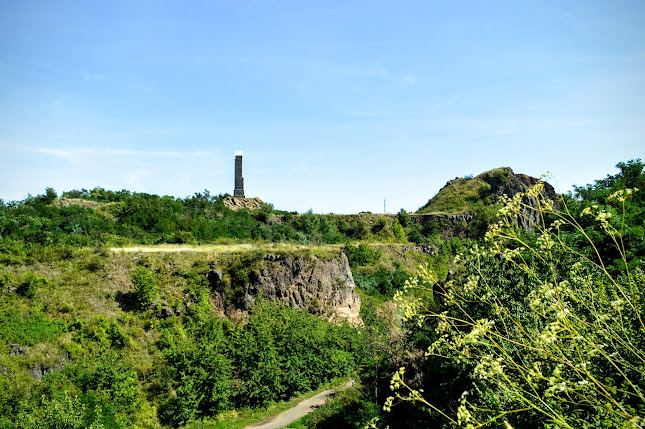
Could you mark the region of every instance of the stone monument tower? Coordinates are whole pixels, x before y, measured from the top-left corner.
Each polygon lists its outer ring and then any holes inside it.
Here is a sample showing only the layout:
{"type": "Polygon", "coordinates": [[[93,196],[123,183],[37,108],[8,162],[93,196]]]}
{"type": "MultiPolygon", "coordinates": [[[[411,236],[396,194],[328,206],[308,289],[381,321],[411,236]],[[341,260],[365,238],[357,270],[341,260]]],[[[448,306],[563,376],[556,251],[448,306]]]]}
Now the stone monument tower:
{"type": "Polygon", "coordinates": [[[244,180],[242,171],[242,167],[243,151],[235,151],[235,180],[234,197],[240,197],[244,198],[244,180]]]}

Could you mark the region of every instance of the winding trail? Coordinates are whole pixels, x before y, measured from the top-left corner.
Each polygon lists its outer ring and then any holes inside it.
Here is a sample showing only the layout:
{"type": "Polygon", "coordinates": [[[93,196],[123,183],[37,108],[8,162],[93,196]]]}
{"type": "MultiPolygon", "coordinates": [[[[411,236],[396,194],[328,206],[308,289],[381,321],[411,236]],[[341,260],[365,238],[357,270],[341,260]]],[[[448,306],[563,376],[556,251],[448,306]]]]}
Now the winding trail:
{"type": "MultiPolygon", "coordinates": [[[[326,403],[338,390],[329,389],[319,393],[308,399],[299,402],[296,406],[262,422],[249,426],[243,429],[278,429],[298,420],[326,403]]],[[[342,389],[353,386],[355,380],[351,380],[340,389],[342,389]]]]}

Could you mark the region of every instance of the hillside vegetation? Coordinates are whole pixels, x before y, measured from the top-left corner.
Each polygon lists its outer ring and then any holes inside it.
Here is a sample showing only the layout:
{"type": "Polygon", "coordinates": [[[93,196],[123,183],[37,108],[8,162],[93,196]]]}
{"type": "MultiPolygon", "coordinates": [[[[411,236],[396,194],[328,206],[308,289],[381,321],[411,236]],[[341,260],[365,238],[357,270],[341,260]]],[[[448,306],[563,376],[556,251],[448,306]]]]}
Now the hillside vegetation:
{"type": "MultiPolygon", "coordinates": [[[[291,427],[322,428],[388,427],[393,428],[509,427],[522,428],[583,427],[642,427],[645,423],[644,261],[645,255],[645,164],[637,160],[618,164],[619,172],[558,197],[548,185],[503,168],[449,183],[416,214],[323,215],[282,212],[265,203],[259,210],[228,210],[221,197],[204,192],[184,199],[101,189],[64,192],[60,197],[53,189],[19,202],[0,202],[0,428],[69,428],[238,427],[258,410],[350,376],[357,384],[291,427]],[[342,260],[356,282],[362,324],[332,321],[328,309],[312,300],[301,306],[287,305],[253,289],[274,265],[292,276],[312,268],[317,261],[342,260]],[[444,235],[435,215],[457,215],[476,212],[478,221],[456,218],[462,235],[444,235]]],[[[332,281],[334,294],[344,285],[332,281]]]]}

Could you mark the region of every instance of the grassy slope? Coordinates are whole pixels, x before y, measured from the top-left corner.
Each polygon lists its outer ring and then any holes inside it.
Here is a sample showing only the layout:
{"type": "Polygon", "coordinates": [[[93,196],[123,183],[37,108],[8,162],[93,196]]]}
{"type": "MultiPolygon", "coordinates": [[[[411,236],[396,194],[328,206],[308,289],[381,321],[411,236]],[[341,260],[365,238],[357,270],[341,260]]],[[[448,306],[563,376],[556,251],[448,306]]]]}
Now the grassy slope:
{"type": "Polygon", "coordinates": [[[416,212],[420,214],[455,214],[472,213],[490,204],[490,201],[486,201],[486,197],[493,191],[500,186],[504,185],[512,174],[512,170],[508,168],[498,168],[480,174],[473,178],[458,178],[449,182],[433,197],[423,206],[416,212]]]}

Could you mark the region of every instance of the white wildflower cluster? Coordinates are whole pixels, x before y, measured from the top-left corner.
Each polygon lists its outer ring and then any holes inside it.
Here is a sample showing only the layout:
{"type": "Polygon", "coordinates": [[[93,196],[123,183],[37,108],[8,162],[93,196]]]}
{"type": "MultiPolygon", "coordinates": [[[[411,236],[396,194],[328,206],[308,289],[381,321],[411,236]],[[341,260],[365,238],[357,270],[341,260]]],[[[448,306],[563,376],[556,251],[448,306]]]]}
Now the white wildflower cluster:
{"type": "MultiPolygon", "coordinates": [[[[381,420],[377,417],[373,417],[364,427],[364,429],[379,429],[378,424],[378,422],[381,420]]],[[[389,426],[386,426],[386,429],[389,429],[389,426]]]]}
{"type": "Polygon", "coordinates": [[[390,389],[393,391],[398,389],[402,387],[405,369],[404,367],[400,367],[393,375],[390,381],[390,389]]]}
{"type": "Polygon", "coordinates": [[[403,291],[398,290],[394,292],[393,300],[396,304],[403,312],[402,318],[405,322],[416,318],[419,325],[421,325],[425,317],[420,310],[424,307],[421,298],[409,297],[404,296],[403,291]]]}
{"type": "Polygon", "coordinates": [[[436,275],[430,269],[426,263],[425,265],[421,265],[419,266],[418,277],[416,278],[421,278],[426,285],[431,286],[435,284],[438,281],[436,275]]]}
{"type": "Polygon", "coordinates": [[[498,212],[498,217],[503,218],[511,217],[519,214],[522,203],[523,193],[518,193],[511,199],[506,195],[502,195],[498,201],[498,203],[502,206],[498,212]]]}
{"type": "Polygon", "coordinates": [[[537,344],[542,347],[545,347],[555,342],[558,338],[558,333],[563,330],[561,324],[559,321],[554,321],[546,326],[539,334],[536,340],[537,344]]]}
{"type": "Polygon", "coordinates": [[[478,285],[480,278],[479,276],[471,275],[468,278],[467,282],[464,284],[463,288],[463,292],[467,294],[471,294],[474,293],[478,286],[478,285]]]}
{"type": "MultiPolygon", "coordinates": [[[[634,305],[631,300],[645,282],[645,274],[639,269],[629,273],[628,284],[622,284],[623,278],[609,278],[599,252],[594,256],[580,251],[560,234],[562,227],[579,232],[578,237],[590,240],[596,235],[584,232],[584,222],[577,223],[568,211],[555,211],[544,195],[544,185],[540,184],[523,194],[516,194],[512,199],[504,196],[498,201],[502,205],[497,222],[486,233],[487,245],[482,248],[476,246],[454,260],[465,264],[469,277],[459,280],[461,287],[446,287],[441,313],[436,313],[398,291],[395,296],[407,318],[422,312],[437,319],[437,336],[424,355],[449,359],[456,363],[468,362],[474,365],[471,375],[483,386],[497,391],[501,406],[513,406],[514,399],[521,399],[563,427],[579,427],[577,419],[569,426],[565,415],[551,414],[550,402],[588,403],[597,408],[609,403],[619,405],[603,386],[595,366],[598,361],[610,363],[606,368],[641,368],[629,360],[636,356],[639,364],[645,361],[645,353],[623,337],[634,333],[625,328],[634,305]],[[506,260],[527,273],[531,288],[526,300],[531,309],[511,306],[496,282],[497,276],[515,275],[516,270],[489,274],[482,267],[482,256],[496,255],[495,262],[506,260]],[[529,221],[538,235],[537,245],[529,247],[518,230],[529,221]],[[468,312],[472,305],[488,308],[487,318],[468,312]],[[563,266],[570,257],[577,261],[567,271],[563,266]],[[544,216],[550,209],[555,220],[548,224],[544,216]],[[540,259],[540,263],[530,264],[525,261],[540,259]],[[522,258],[535,253],[536,258],[522,258]],[[543,266],[552,271],[544,274],[543,266]],[[621,349],[626,343],[628,350],[621,349]]],[[[523,410],[481,408],[476,394],[468,403],[465,393],[460,399],[456,417],[452,408],[449,416],[436,408],[457,427],[473,429],[492,422],[507,429],[513,428],[504,418],[511,412],[523,410]]],[[[623,244],[618,239],[619,209],[613,205],[591,205],[582,211],[582,216],[590,216],[603,226],[602,235],[612,234],[616,245],[623,244]]],[[[402,367],[393,376],[390,385],[394,392],[382,409],[389,411],[395,400],[420,402],[433,407],[421,397],[421,393],[404,384],[402,367]]],[[[406,284],[405,290],[426,288],[436,280],[429,270],[420,270],[418,278],[406,284]]],[[[614,192],[609,200],[624,202],[636,189],[614,192]]],[[[623,418],[635,423],[632,427],[645,427],[645,419],[632,416],[633,411],[627,410],[623,418]]],[[[642,386],[627,379],[625,383],[642,399],[642,386]]],[[[638,316],[640,327],[645,326],[638,316]]]]}
{"type": "Polygon", "coordinates": [[[438,321],[436,329],[437,334],[441,334],[452,331],[452,325],[448,320],[447,315],[447,311],[444,311],[444,312],[436,314],[435,317],[436,317],[438,321]]]}
{"type": "Polygon", "coordinates": [[[542,204],[542,208],[541,210],[546,213],[553,213],[556,211],[555,208],[555,204],[553,200],[547,198],[541,200],[542,204]]]}
{"type": "Polygon", "coordinates": [[[601,210],[602,211],[599,211],[595,219],[601,222],[601,224],[605,224],[609,221],[607,220],[613,215],[609,212],[605,211],[601,210]]]}
{"type": "Polygon", "coordinates": [[[391,396],[386,399],[384,404],[383,406],[383,410],[387,412],[390,412],[393,405],[393,402],[395,398],[392,396],[391,396]]]}
{"type": "Polygon", "coordinates": [[[545,378],[542,372],[542,362],[538,361],[534,361],[536,362],[533,362],[533,366],[529,368],[527,368],[527,377],[530,382],[532,379],[536,379],[540,380],[545,378]]]}
{"type": "Polygon", "coordinates": [[[538,314],[545,314],[549,309],[553,308],[555,301],[554,297],[558,295],[555,287],[551,282],[541,282],[539,287],[531,292],[528,297],[531,309],[538,314]]]}
{"type": "Polygon", "coordinates": [[[566,381],[561,381],[559,382],[554,384],[549,387],[544,393],[545,397],[554,396],[567,390],[567,385],[566,381]]]}
{"type": "Polygon", "coordinates": [[[619,190],[611,194],[607,199],[610,201],[625,202],[633,193],[638,191],[640,189],[636,188],[625,188],[627,189],[619,190]]]}
{"type": "Polygon", "coordinates": [[[556,219],[551,225],[551,229],[559,230],[559,229],[561,226],[567,224],[565,223],[568,223],[561,219],[556,219]]]}
{"type": "Polygon", "coordinates": [[[403,290],[406,291],[411,290],[409,289],[414,289],[418,288],[419,284],[419,277],[415,276],[414,277],[408,278],[404,284],[403,290]]]}
{"type": "Polygon", "coordinates": [[[467,345],[477,343],[479,338],[486,335],[493,327],[496,321],[484,319],[480,319],[473,325],[473,329],[467,334],[463,337],[463,343],[467,345]]]}
{"type": "Polygon", "coordinates": [[[523,247],[513,248],[515,249],[504,248],[501,253],[501,254],[504,259],[508,261],[513,261],[513,260],[521,255],[521,253],[524,249],[523,247]]]}
{"type": "Polygon", "coordinates": [[[474,376],[480,379],[486,380],[498,378],[504,374],[503,368],[506,366],[502,365],[503,359],[501,358],[494,358],[486,354],[477,365],[474,370],[474,376]]]}
{"type": "Polygon", "coordinates": [[[503,222],[499,221],[490,225],[489,226],[485,234],[484,238],[486,242],[494,242],[500,234],[504,226],[503,222]]]}
{"type": "MultiPolygon", "coordinates": [[[[436,340],[430,345],[424,355],[425,357],[434,356],[440,355],[440,351],[446,349],[449,344],[449,333],[444,333],[436,340]]],[[[445,325],[449,326],[448,324],[445,325]]]]}
{"type": "Polygon", "coordinates": [[[544,188],[544,183],[542,182],[538,182],[538,183],[530,187],[526,193],[526,195],[532,197],[537,198],[541,195],[544,188]]]}
{"type": "Polygon", "coordinates": [[[551,376],[548,379],[548,387],[545,392],[545,397],[554,396],[561,393],[566,392],[568,384],[566,380],[563,379],[562,374],[563,364],[558,364],[554,369],[551,376]]]}
{"type": "Polygon", "coordinates": [[[598,205],[595,205],[594,203],[594,205],[584,208],[581,213],[581,216],[592,215],[594,214],[592,213],[598,209],[598,205]]]}
{"type": "Polygon", "coordinates": [[[624,309],[625,301],[622,299],[616,299],[610,303],[613,309],[618,312],[622,311],[624,309]]]}
{"type": "Polygon", "coordinates": [[[581,216],[595,216],[595,220],[597,220],[605,230],[613,235],[617,233],[611,226],[609,223],[609,219],[612,217],[612,213],[605,210],[594,204],[594,205],[589,206],[582,210],[581,216]]]}
{"type": "Polygon", "coordinates": [[[548,231],[544,231],[538,238],[537,240],[537,244],[540,249],[545,250],[549,250],[553,248],[554,242],[552,238],[550,233],[548,231]]]}
{"type": "Polygon", "coordinates": [[[459,407],[457,411],[457,422],[459,426],[465,429],[473,429],[475,428],[474,424],[475,420],[469,410],[465,398],[463,398],[459,407]]]}

